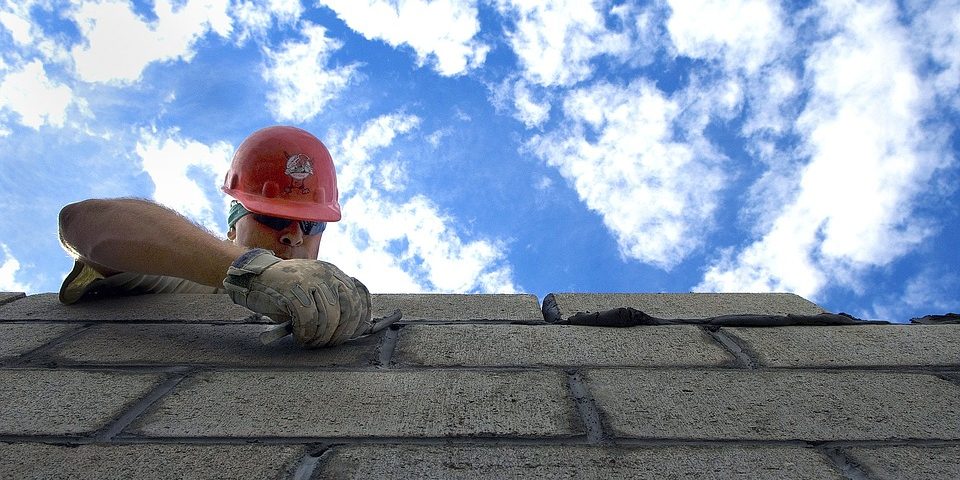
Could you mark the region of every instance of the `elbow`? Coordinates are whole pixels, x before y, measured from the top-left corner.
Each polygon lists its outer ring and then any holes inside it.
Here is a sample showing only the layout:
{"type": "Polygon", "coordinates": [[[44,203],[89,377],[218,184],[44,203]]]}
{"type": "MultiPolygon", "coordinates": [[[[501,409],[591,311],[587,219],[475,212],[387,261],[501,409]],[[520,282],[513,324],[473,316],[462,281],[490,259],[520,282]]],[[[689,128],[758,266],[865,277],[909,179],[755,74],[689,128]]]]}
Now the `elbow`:
{"type": "Polygon", "coordinates": [[[106,202],[102,200],[92,199],[69,204],[60,209],[58,221],[59,238],[63,248],[75,256],[88,257],[94,240],[89,235],[97,228],[90,223],[97,216],[103,214],[106,202]]]}

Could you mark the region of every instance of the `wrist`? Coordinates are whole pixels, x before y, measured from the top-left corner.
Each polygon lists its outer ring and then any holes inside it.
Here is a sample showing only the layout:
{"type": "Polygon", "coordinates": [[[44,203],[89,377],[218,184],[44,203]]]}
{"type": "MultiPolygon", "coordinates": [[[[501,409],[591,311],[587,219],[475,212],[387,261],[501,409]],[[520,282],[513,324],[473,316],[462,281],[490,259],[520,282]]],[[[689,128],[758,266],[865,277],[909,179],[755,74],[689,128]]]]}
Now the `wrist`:
{"type": "Polygon", "coordinates": [[[272,251],[260,248],[255,248],[245,252],[239,256],[232,262],[227,270],[228,277],[252,274],[258,275],[271,266],[281,261],[272,251]]]}
{"type": "Polygon", "coordinates": [[[240,268],[250,262],[256,257],[266,254],[270,255],[275,256],[275,253],[269,250],[261,248],[254,248],[244,252],[244,253],[234,259],[234,260],[231,264],[231,266],[240,268]]]}

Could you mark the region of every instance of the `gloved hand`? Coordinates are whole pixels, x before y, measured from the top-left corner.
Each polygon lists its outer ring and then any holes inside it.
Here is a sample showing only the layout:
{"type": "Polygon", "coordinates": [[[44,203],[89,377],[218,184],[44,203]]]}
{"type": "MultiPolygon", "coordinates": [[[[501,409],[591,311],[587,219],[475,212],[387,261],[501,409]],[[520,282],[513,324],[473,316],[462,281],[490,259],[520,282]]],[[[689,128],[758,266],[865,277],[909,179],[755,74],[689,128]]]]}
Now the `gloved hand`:
{"type": "Polygon", "coordinates": [[[333,264],[317,260],[298,259],[282,260],[265,249],[254,249],[237,258],[228,270],[223,283],[233,302],[266,316],[278,323],[290,322],[293,332],[298,343],[309,348],[338,345],[354,338],[379,331],[390,324],[372,323],[369,291],[361,282],[345,274],[333,264]]]}

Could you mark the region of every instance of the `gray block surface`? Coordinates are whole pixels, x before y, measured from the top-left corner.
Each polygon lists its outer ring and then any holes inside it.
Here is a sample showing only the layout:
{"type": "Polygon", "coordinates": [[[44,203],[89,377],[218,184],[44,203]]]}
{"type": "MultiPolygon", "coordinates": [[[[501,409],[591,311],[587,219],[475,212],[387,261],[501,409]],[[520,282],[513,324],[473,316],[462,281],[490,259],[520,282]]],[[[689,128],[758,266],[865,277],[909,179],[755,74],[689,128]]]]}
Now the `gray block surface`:
{"type": "Polygon", "coordinates": [[[0,321],[48,320],[57,321],[101,321],[106,322],[129,321],[166,321],[210,323],[271,323],[260,319],[250,311],[233,303],[226,294],[158,294],[100,299],[82,302],[72,305],[63,305],[58,301],[57,294],[45,293],[27,297],[5,305],[0,306],[0,321]]]}
{"type": "Polygon", "coordinates": [[[662,479],[667,478],[713,478],[718,479],[741,478],[781,480],[796,479],[843,479],[817,452],[809,449],[781,447],[663,447],[629,448],[574,446],[431,446],[364,445],[338,447],[319,465],[314,478],[343,478],[347,479],[390,478],[456,479],[497,478],[549,479],[612,478],[662,479]]]}
{"type": "Polygon", "coordinates": [[[566,397],[566,376],[558,372],[491,372],[434,370],[430,371],[273,371],[237,371],[201,373],[184,381],[127,431],[146,436],[289,437],[363,437],[534,436],[561,437],[581,433],[572,404],[566,397]]]}
{"type": "Polygon", "coordinates": [[[890,446],[892,447],[851,448],[846,451],[847,455],[869,471],[870,478],[880,480],[895,480],[906,479],[927,480],[956,479],[960,478],[960,446],[890,446]]]}
{"type": "Polygon", "coordinates": [[[68,447],[30,443],[8,444],[0,443],[0,471],[5,478],[30,479],[134,479],[157,478],[200,479],[279,478],[293,470],[303,453],[303,447],[275,445],[186,445],[166,444],[122,445],[86,445],[68,447]]]}
{"type": "Polygon", "coordinates": [[[18,356],[33,350],[66,333],[81,328],[77,326],[55,323],[12,323],[0,324],[0,360],[7,359],[18,356]]]}
{"type": "Polygon", "coordinates": [[[46,354],[58,363],[69,364],[136,364],[191,365],[196,364],[242,366],[360,366],[375,363],[377,349],[382,333],[355,340],[338,347],[308,350],[296,345],[292,335],[269,345],[260,344],[258,334],[270,327],[266,325],[230,324],[224,325],[190,324],[102,324],[91,328],[46,354]]]}
{"type": "Polygon", "coordinates": [[[960,387],[932,375],[860,371],[856,372],[673,370],[590,370],[585,376],[597,405],[605,414],[611,431],[619,437],[702,439],[788,440],[818,441],[823,440],[960,439],[960,387]]]}
{"type": "Polygon", "coordinates": [[[937,366],[960,365],[960,325],[859,325],[827,327],[729,328],[724,330],[746,341],[757,356],[762,365],[774,367],[839,367],[862,366],[937,366]]]}
{"type": "Polygon", "coordinates": [[[44,370],[17,369],[0,371],[0,433],[8,435],[71,435],[95,431],[123,413],[129,405],[137,401],[158,384],[164,376],[157,374],[140,374],[116,372],[94,372],[70,370],[44,370]]]}
{"type": "Polygon", "coordinates": [[[703,366],[722,366],[732,363],[734,359],[698,327],[686,326],[642,327],[618,329],[561,325],[412,325],[401,329],[393,361],[398,364],[436,366],[703,366]]]}
{"type": "Polygon", "coordinates": [[[403,312],[403,322],[445,322],[468,321],[495,321],[533,323],[544,323],[537,297],[529,294],[372,294],[372,308],[374,317],[384,317],[399,309],[403,312]]]}
{"type": "Polygon", "coordinates": [[[3,305],[25,297],[25,293],[21,292],[0,292],[0,305],[3,305]]]}
{"type": "Polygon", "coordinates": [[[761,315],[784,315],[789,314],[814,315],[825,312],[822,308],[795,294],[781,293],[672,293],[610,294],[554,293],[551,300],[549,296],[544,301],[544,313],[553,316],[558,320],[563,320],[579,313],[599,312],[622,307],[631,307],[654,317],[670,319],[699,319],[724,315],[750,314],[761,315]],[[555,302],[556,310],[551,312],[550,304],[555,302]]]}

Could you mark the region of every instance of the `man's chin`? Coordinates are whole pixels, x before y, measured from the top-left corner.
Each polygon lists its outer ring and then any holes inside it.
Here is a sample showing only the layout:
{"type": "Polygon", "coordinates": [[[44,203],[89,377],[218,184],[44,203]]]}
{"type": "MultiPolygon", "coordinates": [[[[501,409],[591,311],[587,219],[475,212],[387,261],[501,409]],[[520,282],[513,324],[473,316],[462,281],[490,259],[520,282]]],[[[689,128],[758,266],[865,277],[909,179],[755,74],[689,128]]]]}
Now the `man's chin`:
{"type": "Polygon", "coordinates": [[[316,257],[311,257],[309,252],[305,250],[297,249],[279,249],[281,250],[275,251],[275,255],[280,258],[284,260],[295,259],[315,259],[316,257]]]}
{"type": "Polygon", "coordinates": [[[278,257],[284,260],[290,260],[288,259],[299,258],[295,256],[295,255],[288,251],[278,251],[274,253],[278,257]]]}

